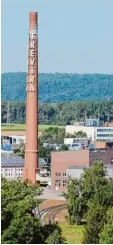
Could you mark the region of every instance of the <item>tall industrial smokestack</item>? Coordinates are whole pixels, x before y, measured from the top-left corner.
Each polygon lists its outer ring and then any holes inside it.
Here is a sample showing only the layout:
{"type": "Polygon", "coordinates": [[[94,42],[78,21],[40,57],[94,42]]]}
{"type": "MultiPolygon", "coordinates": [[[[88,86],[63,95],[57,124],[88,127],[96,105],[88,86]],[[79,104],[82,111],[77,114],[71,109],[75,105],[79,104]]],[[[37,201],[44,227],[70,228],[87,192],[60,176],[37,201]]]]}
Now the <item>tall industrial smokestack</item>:
{"type": "Polygon", "coordinates": [[[30,12],[29,19],[29,34],[28,55],[28,67],[27,82],[26,91],[27,95],[26,108],[26,136],[25,157],[25,162],[23,174],[23,180],[24,180],[28,179],[32,185],[36,183],[36,173],[38,170],[38,128],[37,124],[38,124],[37,120],[38,110],[38,42],[37,31],[38,23],[37,12],[30,12]]]}

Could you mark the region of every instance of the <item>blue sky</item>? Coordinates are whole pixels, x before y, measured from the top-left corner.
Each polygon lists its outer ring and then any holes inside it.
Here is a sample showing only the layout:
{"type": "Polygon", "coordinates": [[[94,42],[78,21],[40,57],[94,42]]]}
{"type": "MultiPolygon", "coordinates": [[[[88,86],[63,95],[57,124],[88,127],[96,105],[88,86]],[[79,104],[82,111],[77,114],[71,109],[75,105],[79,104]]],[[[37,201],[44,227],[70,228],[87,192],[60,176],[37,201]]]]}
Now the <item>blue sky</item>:
{"type": "Polygon", "coordinates": [[[113,0],[2,0],[2,72],[6,72],[27,71],[27,53],[28,31],[28,20],[29,12],[35,11],[38,12],[39,24],[38,23],[39,53],[39,72],[57,72],[80,73],[108,73],[113,74],[113,0]]]}

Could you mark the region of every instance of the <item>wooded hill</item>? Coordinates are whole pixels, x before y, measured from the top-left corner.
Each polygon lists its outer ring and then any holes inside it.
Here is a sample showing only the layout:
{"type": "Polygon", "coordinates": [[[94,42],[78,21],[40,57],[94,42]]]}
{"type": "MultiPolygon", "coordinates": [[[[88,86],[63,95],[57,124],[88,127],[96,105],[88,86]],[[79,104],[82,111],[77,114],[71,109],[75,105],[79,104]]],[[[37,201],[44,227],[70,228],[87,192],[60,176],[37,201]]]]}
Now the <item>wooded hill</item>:
{"type": "MultiPolygon", "coordinates": [[[[55,74],[49,73],[42,73],[40,74],[39,75],[39,101],[45,103],[70,102],[68,101],[92,101],[113,100],[113,75],[99,74],[79,74],[57,73],[53,73],[55,74]]],[[[1,86],[2,90],[1,89],[2,100],[11,101],[25,101],[26,99],[26,75],[28,74],[21,72],[18,72],[14,73],[4,73],[1,78],[2,82],[1,86]]]]}

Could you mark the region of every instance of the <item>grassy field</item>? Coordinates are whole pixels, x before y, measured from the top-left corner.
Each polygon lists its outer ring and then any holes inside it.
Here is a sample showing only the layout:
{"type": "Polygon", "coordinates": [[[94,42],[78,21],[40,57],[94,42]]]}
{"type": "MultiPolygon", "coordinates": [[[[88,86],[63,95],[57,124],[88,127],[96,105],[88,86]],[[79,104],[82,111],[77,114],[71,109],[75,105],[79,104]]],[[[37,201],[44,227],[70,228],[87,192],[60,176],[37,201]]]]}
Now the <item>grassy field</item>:
{"type": "MultiPolygon", "coordinates": [[[[25,131],[25,124],[10,124],[10,126],[9,126],[6,124],[1,124],[1,130],[4,131],[25,131]]],[[[64,128],[64,126],[52,125],[40,125],[38,126],[39,132],[44,132],[45,130],[46,129],[50,127],[57,127],[64,128]]]]}
{"type": "Polygon", "coordinates": [[[83,231],[84,227],[81,225],[82,226],[72,225],[64,224],[60,224],[61,230],[62,228],[62,233],[63,237],[65,237],[67,241],[68,244],[82,244],[83,235],[83,231]]]}

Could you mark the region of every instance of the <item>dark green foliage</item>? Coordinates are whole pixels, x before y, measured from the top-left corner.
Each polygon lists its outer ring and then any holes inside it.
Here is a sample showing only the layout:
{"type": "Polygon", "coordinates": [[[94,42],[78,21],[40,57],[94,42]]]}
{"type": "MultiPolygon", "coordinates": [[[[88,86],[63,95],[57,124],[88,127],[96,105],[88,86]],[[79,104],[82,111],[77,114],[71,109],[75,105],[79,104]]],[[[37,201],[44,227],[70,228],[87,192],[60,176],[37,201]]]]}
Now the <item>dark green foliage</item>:
{"type": "Polygon", "coordinates": [[[43,144],[44,142],[47,143],[53,144],[55,143],[62,144],[64,143],[65,129],[56,127],[49,127],[49,128],[45,130],[45,132],[43,136],[41,136],[40,140],[43,144]]]}
{"type": "Polygon", "coordinates": [[[113,179],[107,179],[106,176],[106,171],[101,163],[95,163],[95,165],[90,169],[85,169],[83,174],[79,180],[70,178],[68,183],[67,186],[67,193],[64,194],[67,200],[68,205],[69,221],[71,224],[78,223],[76,224],[81,224],[82,219],[86,218],[85,219],[86,223],[84,232],[83,243],[86,244],[98,244],[100,239],[100,241],[112,241],[112,238],[109,237],[109,234],[113,235],[112,233],[113,229],[112,222],[109,221],[112,220],[112,213],[108,214],[108,216],[106,216],[108,209],[113,207],[113,179]],[[110,217],[108,222],[108,219],[109,215],[111,215],[111,219],[110,217]],[[108,229],[105,230],[105,227],[108,227],[108,229]],[[107,238],[105,239],[105,233],[107,238]]]}
{"type": "Polygon", "coordinates": [[[47,224],[49,225],[45,225],[44,228],[44,233],[46,238],[45,240],[45,244],[66,244],[66,239],[63,237],[62,236],[61,228],[56,224],[50,225],[52,224],[47,224]]]}
{"type": "Polygon", "coordinates": [[[90,203],[89,208],[89,209],[87,213],[87,223],[85,227],[84,236],[84,238],[83,243],[86,244],[98,244],[99,242],[99,234],[101,231],[104,224],[105,218],[105,214],[106,210],[104,206],[100,205],[97,201],[94,200],[90,203]]]}
{"type": "Polygon", "coordinates": [[[15,154],[18,156],[22,156],[20,157],[24,158],[25,152],[25,145],[23,141],[19,144],[19,146],[13,148],[14,155],[15,154]]]}
{"type": "MultiPolygon", "coordinates": [[[[104,100],[113,98],[112,92],[113,90],[113,75],[101,74],[76,74],[60,73],[50,74],[52,73],[46,74],[43,73],[39,74],[39,101],[49,103],[58,102],[88,100],[104,100]]],[[[13,101],[25,101],[26,97],[26,78],[27,74],[24,72],[19,72],[15,73],[6,73],[2,74],[2,100],[13,101]]],[[[50,110],[50,114],[54,114],[54,110],[50,110]]]]}
{"type": "Polygon", "coordinates": [[[64,193],[64,195],[67,201],[68,205],[69,221],[70,224],[75,224],[75,223],[79,225],[81,224],[81,219],[82,219],[84,214],[86,210],[86,201],[82,195],[81,196],[80,189],[80,181],[76,179],[73,179],[69,178],[67,186],[67,193],[64,193]]]}
{"type": "Polygon", "coordinates": [[[100,238],[99,243],[102,244],[113,244],[113,207],[111,208],[107,211],[106,220],[104,225],[104,229],[103,227],[101,234],[100,232],[100,238]]]}
{"type": "Polygon", "coordinates": [[[67,151],[68,150],[68,146],[64,144],[65,145],[62,145],[59,149],[59,151],[67,151]]]}
{"type": "Polygon", "coordinates": [[[8,181],[4,179],[2,179],[1,198],[1,240],[2,244],[48,244],[49,241],[52,241],[55,245],[57,242],[61,244],[65,242],[64,238],[62,237],[61,230],[57,224],[51,224],[43,226],[42,225],[40,221],[37,217],[37,207],[38,207],[41,200],[40,200],[34,197],[39,196],[42,192],[39,187],[35,186],[29,186],[27,182],[22,183],[21,181],[8,181]],[[51,238],[50,236],[51,233],[51,238]]]}
{"type": "MultiPolygon", "coordinates": [[[[104,120],[106,121],[109,119],[113,121],[113,101],[93,102],[86,102],[82,101],[84,102],[75,102],[65,103],[51,104],[47,104],[39,103],[38,108],[38,123],[41,124],[48,124],[53,125],[51,124],[62,125],[66,125],[73,124],[75,120],[76,121],[84,121],[85,119],[85,110],[87,113],[87,117],[90,118],[98,118],[98,116],[103,116],[104,120]],[[54,113],[51,112],[54,111],[54,113]]],[[[26,111],[26,107],[25,102],[10,102],[9,106],[10,108],[10,122],[13,123],[25,123],[26,111]]],[[[7,121],[7,111],[8,103],[3,101],[2,100],[1,107],[2,105],[1,115],[1,119],[2,123],[6,123],[7,121]]]]}
{"type": "Polygon", "coordinates": [[[87,134],[82,131],[79,131],[73,134],[68,133],[66,136],[66,138],[87,138],[87,134]]]}

